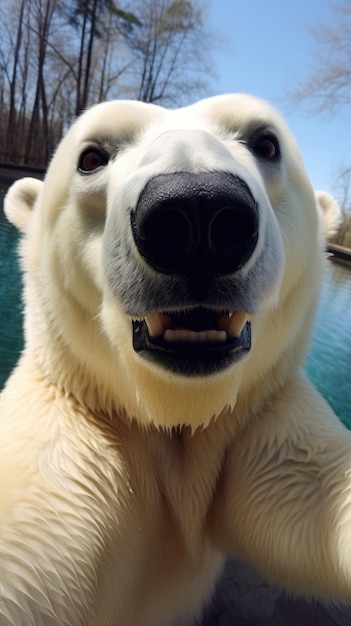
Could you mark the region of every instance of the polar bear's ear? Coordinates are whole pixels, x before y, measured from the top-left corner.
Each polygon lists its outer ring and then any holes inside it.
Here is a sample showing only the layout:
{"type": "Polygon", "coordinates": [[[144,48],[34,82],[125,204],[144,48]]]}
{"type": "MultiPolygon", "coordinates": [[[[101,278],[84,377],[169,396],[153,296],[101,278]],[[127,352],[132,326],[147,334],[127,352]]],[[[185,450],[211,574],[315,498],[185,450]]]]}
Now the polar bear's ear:
{"type": "Polygon", "coordinates": [[[9,189],[4,200],[4,210],[7,217],[12,224],[17,227],[20,232],[25,232],[34,206],[42,186],[43,182],[34,178],[28,177],[16,181],[9,189]]]}
{"type": "Polygon", "coordinates": [[[334,197],[326,191],[316,190],[315,195],[318,209],[322,222],[324,235],[327,240],[336,233],[341,222],[341,213],[339,205],[334,197]]]}

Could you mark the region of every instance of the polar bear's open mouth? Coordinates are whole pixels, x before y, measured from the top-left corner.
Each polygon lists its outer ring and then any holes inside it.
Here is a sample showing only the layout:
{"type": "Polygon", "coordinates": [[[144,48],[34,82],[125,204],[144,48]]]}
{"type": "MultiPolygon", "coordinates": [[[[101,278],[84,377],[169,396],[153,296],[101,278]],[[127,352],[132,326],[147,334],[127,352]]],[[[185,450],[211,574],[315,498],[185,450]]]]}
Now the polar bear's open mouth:
{"type": "Polygon", "coordinates": [[[234,311],[222,312],[200,307],[192,309],[161,313],[156,312],[148,315],[143,319],[133,320],[133,346],[135,351],[145,358],[157,362],[164,367],[176,373],[190,376],[209,375],[219,371],[232,364],[250,350],[251,344],[251,336],[250,315],[244,311],[234,311]]]}

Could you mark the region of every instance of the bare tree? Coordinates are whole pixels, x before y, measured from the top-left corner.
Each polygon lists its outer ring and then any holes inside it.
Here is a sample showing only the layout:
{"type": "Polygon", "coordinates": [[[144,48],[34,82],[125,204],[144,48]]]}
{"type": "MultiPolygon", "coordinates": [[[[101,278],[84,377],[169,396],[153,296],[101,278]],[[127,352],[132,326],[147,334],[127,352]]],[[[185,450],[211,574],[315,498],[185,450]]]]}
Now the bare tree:
{"type": "Polygon", "coordinates": [[[335,175],[333,188],[335,197],[337,198],[342,215],[342,222],[336,234],[332,239],[333,242],[351,248],[351,167],[349,166],[341,165],[335,175]]]}
{"type": "Polygon", "coordinates": [[[347,166],[341,166],[340,171],[337,172],[334,185],[335,193],[338,199],[338,201],[343,217],[349,212],[351,215],[351,167],[347,166]]]}
{"type": "Polygon", "coordinates": [[[134,26],[140,24],[132,12],[123,11],[116,6],[113,0],[77,0],[73,2],[69,0],[68,4],[62,4],[62,9],[67,19],[78,35],[78,50],[75,58],[68,57],[61,53],[61,58],[70,69],[75,79],[76,87],[76,103],[75,114],[79,115],[89,104],[91,94],[94,89],[94,74],[96,54],[96,47],[100,41],[105,42],[103,58],[102,71],[98,74],[103,76],[99,91],[102,95],[104,91],[102,85],[105,81],[105,73],[109,47],[112,43],[111,32],[109,22],[112,18],[115,38],[125,29],[132,31],[134,26]],[[107,14],[109,19],[105,19],[107,14]]]}
{"type": "Polygon", "coordinates": [[[342,106],[351,104],[351,0],[344,0],[331,6],[337,18],[337,23],[333,26],[323,25],[310,30],[316,43],[316,49],[314,66],[310,75],[291,96],[295,102],[312,103],[313,112],[327,111],[333,113],[342,106]]]}
{"type": "Polygon", "coordinates": [[[13,150],[15,142],[17,116],[16,107],[16,91],[18,76],[18,69],[20,61],[20,53],[24,28],[24,17],[27,0],[22,0],[19,5],[18,26],[14,46],[14,53],[11,73],[8,75],[9,83],[9,105],[8,116],[6,149],[9,154],[13,150]]]}
{"type": "Polygon", "coordinates": [[[97,10],[102,5],[96,0],[77,0],[74,5],[69,1],[69,11],[76,10],[75,22],[67,12],[66,0],[5,0],[0,31],[0,95],[2,104],[0,126],[0,152],[3,158],[31,164],[45,164],[60,136],[62,131],[83,108],[104,97],[123,69],[114,72],[111,76],[107,61],[114,57],[108,47],[116,49],[116,37],[118,22],[137,22],[133,16],[114,7],[113,0],[104,0],[105,11],[103,15],[97,10]],[[101,58],[105,55],[105,72],[101,72],[101,58]]]}
{"type": "MultiPolygon", "coordinates": [[[[41,137],[49,138],[49,128],[48,119],[49,115],[44,70],[47,56],[48,42],[50,38],[52,21],[56,7],[56,0],[31,0],[31,9],[33,16],[31,21],[37,44],[37,70],[35,94],[27,142],[25,158],[28,163],[32,150],[33,144],[41,137]]],[[[39,159],[44,159],[45,163],[49,158],[48,142],[39,140],[44,152],[37,150],[39,159]]]]}
{"type": "Polygon", "coordinates": [[[6,154],[19,153],[18,139],[23,121],[22,116],[25,111],[25,105],[28,82],[28,66],[26,62],[26,53],[28,49],[30,35],[27,28],[29,11],[29,0],[23,0],[19,3],[13,2],[4,8],[0,38],[1,42],[0,53],[1,97],[2,102],[1,111],[1,138],[6,154]]]}
{"type": "Polygon", "coordinates": [[[200,95],[210,73],[209,56],[215,38],[207,35],[204,28],[205,0],[125,0],[124,10],[114,0],[2,0],[2,19],[0,23],[0,100],[2,114],[0,118],[0,158],[30,164],[45,165],[62,132],[84,108],[108,97],[128,97],[165,104],[181,104],[200,95]]]}
{"type": "MultiPolygon", "coordinates": [[[[289,96],[289,100],[299,104],[309,105],[313,113],[327,112],[333,114],[344,106],[351,105],[351,0],[339,0],[339,2],[331,5],[336,17],[336,23],[332,26],[323,25],[310,30],[316,43],[316,49],[313,70],[305,82],[289,96]]],[[[334,192],[339,202],[343,216],[343,221],[334,239],[338,243],[351,247],[351,166],[341,166],[335,177],[334,192]]]]}
{"type": "Polygon", "coordinates": [[[131,35],[127,36],[128,47],[133,61],[126,91],[133,97],[142,101],[175,105],[196,97],[205,90],[211,70],[208,63],[209,57],[208,52],[213,44],[205,30],[203,21],[204,5],[190,0],[134,0],[133,4],[142,25],[131,35]]]}
{"type": "Polygon", "coordinates": [[[3,77],[3,93],[1,141],[3,158],[35,164],[46,163],[53,144],[53,134],[50,125],[50,110],[51,79],[56,79],[51,70],[48,43],[52,33],[57,0],[11,0],[4,8],[0,39],[0,71],[3,77]]]}

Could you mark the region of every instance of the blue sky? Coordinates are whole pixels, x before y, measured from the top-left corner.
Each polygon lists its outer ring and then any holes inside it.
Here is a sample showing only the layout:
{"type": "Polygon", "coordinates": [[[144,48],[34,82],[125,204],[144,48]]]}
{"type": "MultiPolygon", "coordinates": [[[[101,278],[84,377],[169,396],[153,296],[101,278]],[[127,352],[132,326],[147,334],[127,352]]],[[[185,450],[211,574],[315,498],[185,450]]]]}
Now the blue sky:
{"type": "Polygon", "coordinates": [[[292,2],[281,0],[209,0],[208,12],[209,28],[221,41],[221,49],[213,54],[216,73],[210,94],[229,92],[246,92],[268,100],[281,111],[295,136],[314,188],[332,191],[337,170],[351,164],[351,106],[345,107],[334,117],[326,114],[306,115],[307,106],[300,105],[292,109],[286,101],[288,92],[304,79],[315,66],[313,56],[316,44],[308,28],[323,24],[332,26],[336,18],[328,0],[296,0],[292,2]]]}

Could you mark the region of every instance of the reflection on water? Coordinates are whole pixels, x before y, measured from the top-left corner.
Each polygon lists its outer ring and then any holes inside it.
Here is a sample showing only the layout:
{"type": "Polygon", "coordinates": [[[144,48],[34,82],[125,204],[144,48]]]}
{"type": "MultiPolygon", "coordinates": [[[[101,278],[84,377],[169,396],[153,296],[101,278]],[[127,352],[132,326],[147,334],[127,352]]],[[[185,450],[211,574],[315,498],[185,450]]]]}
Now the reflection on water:
{"type": "MultiPolygon", "coordinates": [[[[324,282],[310,350],[306,362],[306,368],[308,375],[342,420],[351,428],[351,269],[329,262],[324,282]]],[[[9,373],[15,364],[23,343],[22,332],[21,279],[16,253],[18,238],[17,231],[7,222],[1,207],[0,214],[0,388],[2,387],[9,373]]],[[[0,183],[0,204],[2,208],[2,198],[7,186],[0,183]]]]}
{"type": "Polygon", "coordinates": [[[306,370],[310,378],[336,412],[351,429],[351,268],[330,261],[327,267],[327,271],[320,298],[320,303],[314,326],[311,348],[306,360],[306,370]]]}

